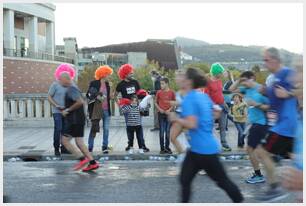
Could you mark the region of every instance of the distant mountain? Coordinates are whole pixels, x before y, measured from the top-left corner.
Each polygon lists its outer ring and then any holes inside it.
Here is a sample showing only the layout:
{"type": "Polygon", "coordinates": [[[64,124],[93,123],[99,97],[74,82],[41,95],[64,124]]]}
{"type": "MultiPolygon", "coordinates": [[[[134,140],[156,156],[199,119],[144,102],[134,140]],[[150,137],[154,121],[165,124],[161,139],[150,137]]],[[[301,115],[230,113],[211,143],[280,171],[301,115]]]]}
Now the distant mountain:
{"type": "MultiPolygon", "coordinates": [[[[251,63],[262,62],[262,53],[265,47],[257,46],[242,46],[227,44],[209,44],[207,45],[198,46],[190,47],[182,47],[182,51],[192,56],[198,60],[209,63],[218,62],[247,62],[251,63]]],[[[290,65],[293,59],[297,54],[281,49],[280,52],[284,65],[290,65]]]]}
{"type": "Polygon", "coordinates": [[[210,44],[204,41],[198,40],[197,40],[189,38],[181,37],[176,37],[175,40],[177,41],[177,45],[182,48],[191,47],[195,47],[208,45],[210,44]]]}

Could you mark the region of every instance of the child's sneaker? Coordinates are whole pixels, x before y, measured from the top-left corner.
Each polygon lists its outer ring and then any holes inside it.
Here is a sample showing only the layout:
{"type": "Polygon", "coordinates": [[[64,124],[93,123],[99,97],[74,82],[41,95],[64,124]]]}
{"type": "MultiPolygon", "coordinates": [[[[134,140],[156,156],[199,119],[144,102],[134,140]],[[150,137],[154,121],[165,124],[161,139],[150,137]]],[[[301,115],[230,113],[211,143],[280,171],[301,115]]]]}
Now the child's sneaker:
{"type": "Polygon", "coordinates": [[[133,147],[130,147],[130,149],[128,151],[129,154],[133,154],[134,152],[134,151],[133,147]]]}
{"type": "Polygon", "coordinates": [[[88,164],[88,166],[81,171],[86,172],[98,169],[99,167],[98,161],[97,163],[96,160],[94,164],[88,164]]]}
{"type": "Polygon", "coordinates": [[[79,161],[78,163],[74,165],[73,169],[76,170],[78,170],[85,166],[90,160],[88,158],[84,158],[84,159],[79,161]]]}

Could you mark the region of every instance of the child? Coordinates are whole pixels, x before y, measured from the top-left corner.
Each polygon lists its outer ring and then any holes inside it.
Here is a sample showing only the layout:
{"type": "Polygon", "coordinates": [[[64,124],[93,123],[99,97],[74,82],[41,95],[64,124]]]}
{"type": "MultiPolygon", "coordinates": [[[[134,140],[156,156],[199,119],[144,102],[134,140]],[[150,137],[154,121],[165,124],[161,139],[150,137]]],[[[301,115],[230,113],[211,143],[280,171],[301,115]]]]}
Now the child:
{"type": "Polygon", "coordinates": [[[81,93],[77,87],[77,86],[73,84],[71,78],[68,73],[62,72],[60,76],[60,81],[63,86],[67,87],[67,90],[65,98],[65,108],[62,112],[63,117],[64,115],[65,126],[64,126],[62,142],[69,152],[73,153],[81,161],[74,166],[74,170],[78,170],[84,167],[88,163],[89,163],[87,167],[82,170],[85,172],[94,170],[99,168],[99,164],[95,161],[93,157],[88,150],[85,144],[83,139],[84,135],[85,115],[84,110],[84,106],[83,108],[84,102],[81,93]],[[76,150],[76,148],[69,142],[73,137],[78,148],[82,152],[81,156],[76,150]]]}
{"type": "Polygon", "coordinates": [[[179,124],[183,127],[189,129],[189,137],[190,148],[183,163],[180,176],[180,181],[182,188],[182,202],[185,203],[189,202],[190,198],[192,181],[199,170],[204,169],[208,176],[216,182],[218,186],[224,190],[234,202],[243,202],[243,197],[239,189],[228,177],[219,159],[218,154],[220,151],[220,147],[213,134],[213,124],[214,114],[213,103],[207,94],[195,90],[206,85],[206,79],[198,70],[189,68],[186,73],[184,79],[181,84],[186,91],[187,92],[182,103],[182,113],[180,118],[173,113],[169,115],[170,122],[175,122],[179,124]]]}
{"type": "Polygon", "coordinates": [[[242,97],[240,94],[235,94],[233,97],[234,104],[231,109],[231,114],[233,117],[234,123],[237,129],[238,133],[238,146],[239,148],[243,148],[245,143],[244,142],[244,133],[247,116],[247,106],[242,97]]]}
{"type": "Polygon", "coordinates": [[[169,88],[169,79],[164,77],[161,80],[161,90],[159,90],[156,94],[156,99],[155,103],[156,107],[158,110],[158,114],[160,129],[160,154],[172,154],[172,152],[169,146],[170,146],[170,142],[169,138],[170,134],[170,123],[168,120],[167,113],[171,112],[173,108],[170,103],[169,101],[171,101],[175,100],[175,92],[170,89],[169,88]]]}
{"type": "MultiPolygon", "coordinates": [[[[134,134],[136,131],[136,136],[138,143],[139,149],[139,153],[144,153],[145,147],[146,149],[145,145],[142,131],[141,118],[141,111],[145,109],[141,107],[138,104],[138,99],[136,95],[132,95],[134,96],[131,96],[131,103],[126,105],[123,105],[121,109],[123,113],[127,116],[127,122],[126,120],[127,126],[127,133],[129,141],[129,142],[133,142],[134,140],[134,134]]],[[[132,154],[133,150],[132,146],[129,150],[129,153],[132,154]]]]}

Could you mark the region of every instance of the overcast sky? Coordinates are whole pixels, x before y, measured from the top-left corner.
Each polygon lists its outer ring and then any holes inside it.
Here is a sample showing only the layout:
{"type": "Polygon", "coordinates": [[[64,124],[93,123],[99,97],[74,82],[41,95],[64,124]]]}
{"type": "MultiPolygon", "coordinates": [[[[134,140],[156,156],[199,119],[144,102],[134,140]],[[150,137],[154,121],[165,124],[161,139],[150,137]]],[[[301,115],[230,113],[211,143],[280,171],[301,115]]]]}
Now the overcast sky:
{"type": "Polygon", "coordinates": [[[79,47],[89,46],[94,47],[112,44],[143,41],[149,38],[156,38],[165,39],[180,36],[202,40],[211,43],[222,43],[242,45],[249,45],[272,46],[286,49],[293,52],[302,53],[303,49],[303,5],[300,3],[56,3],[55,19],[56,44],[63,44],[63,37],[76,37],[79,47]]]}

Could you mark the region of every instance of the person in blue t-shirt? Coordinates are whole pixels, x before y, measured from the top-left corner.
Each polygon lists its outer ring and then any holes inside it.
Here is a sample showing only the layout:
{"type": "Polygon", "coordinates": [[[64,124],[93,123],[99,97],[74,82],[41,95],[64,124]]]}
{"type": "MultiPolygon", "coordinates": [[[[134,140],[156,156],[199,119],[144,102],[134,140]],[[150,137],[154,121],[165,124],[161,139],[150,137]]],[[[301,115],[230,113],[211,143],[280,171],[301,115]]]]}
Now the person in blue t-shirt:
{"type": "Polygon", "coordinates": [[[251,163],[254,170],[254,172],[252,176],[246,179],[246,182],[252,184],[265,182],[265,179],[260,170],[259,163],[256,156],[255,151],[257,147],[266,136],[268,129],[265,112],[269,109],[269,102],[268,98],[262,95],[259,91],[262,86],[255,81],[256,78],[254,73],[250,71],[246,71],[241,74],[239,79],[229,88],[230,91],[235,92],[239,92],[244,94],[244,98],[248,105],[248,122],[251,126],[248,132],[248,140],[247,144],[248,144],[247,150],[249,157],[251,163]]]}
{"type": "Polygon", "coordinates": [[[277,49],[273,48],[267,48],[264,53],[264,60],[266,68],[273,74],[273,80],[269,86],[264,91],[270,102],[270,108],[267,116],[270,127],[268,136],[256,150],[257,155],[264,166],[267,174],[267,179],[269,184],[269,188],[264,194],[259,196],[258,199],[262,201],[271,201],[286,197],[288,193],[283,190],[275,174],[275,164],[270,155],[278,155],[287,158],[291,156],[293,149],[293,141],[296,131],[298,119],[298,106],[297,98],[291,93],[294,88],[294,70],[282,66],[281,63],[280,55],[277,49]],[[281,91],[285,90],[288,91],[287,95],[283,95],[281,91]]]}
{"type": "Polygon", "coordinates": [[[186,92],[186,95],[183,100],[181,117],[177,117],[174,113],[169,114],[169,120],[174,123],[178,123],[183,127],[189,129],[189,140],[190,148],[183,163],[180,176],[180,181],[182,188],[182,202],[189,202],[191,190],[191,183],[198,171],[204,170],[210,178],[216,182],[218,186],[224,190],[234,202],[243,202],[243,197],[239,189],[228,177],[219,159],[218,155],[221,149],[219,144],[213,134],[213,128],[214,118],[218,112],[214,112],[214,106],[212,101],[207,94],[203,94],[195,89],[201,88],[206,86],[206,79],[197,69],[189,68],[186,73],[181,83],[186,92]]]}

